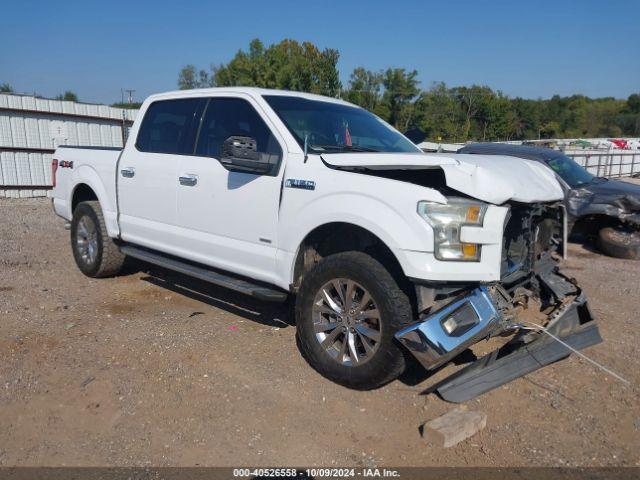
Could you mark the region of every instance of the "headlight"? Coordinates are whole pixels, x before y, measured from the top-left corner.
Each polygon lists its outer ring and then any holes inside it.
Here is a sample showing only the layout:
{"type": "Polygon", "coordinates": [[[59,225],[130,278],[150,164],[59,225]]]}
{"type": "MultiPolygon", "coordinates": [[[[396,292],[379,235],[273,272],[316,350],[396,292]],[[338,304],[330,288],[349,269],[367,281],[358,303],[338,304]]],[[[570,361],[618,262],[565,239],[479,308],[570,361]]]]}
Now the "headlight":
{"type": "Polygon", "coordinates": [[[435,257],[440,260],[451,261],[479,261],[481,248],[479,244],[461,242],[460,237],[461,227],[465,225],[482,226],[487,205],[477,202],[453,198],[446,204],[441,204],[423,201],[418,203],[418,214],[424,218],[434,229],[435,247],[435,257]]]}

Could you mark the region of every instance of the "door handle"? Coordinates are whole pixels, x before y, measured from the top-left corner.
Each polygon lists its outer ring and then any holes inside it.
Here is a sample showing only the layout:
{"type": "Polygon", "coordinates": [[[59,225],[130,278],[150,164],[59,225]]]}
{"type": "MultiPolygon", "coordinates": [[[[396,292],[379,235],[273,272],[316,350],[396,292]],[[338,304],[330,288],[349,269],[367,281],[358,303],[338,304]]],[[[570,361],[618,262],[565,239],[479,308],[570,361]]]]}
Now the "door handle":
{"type": "Polygon", "coordinates": [[[190,175],[179,176],[179,181],[180,185],[187,186],[194,186],[198,183],[198,179],[197,175],[193,175],[189,174],[190,175]]]}
{"type": "Polygon", "coordinates": [[[123,168],[121,171],[121,175],[124,177],[129,178],[133,177],[135,174],[135,169],[132,167],[126,167],[128,168],[123,168]]]}

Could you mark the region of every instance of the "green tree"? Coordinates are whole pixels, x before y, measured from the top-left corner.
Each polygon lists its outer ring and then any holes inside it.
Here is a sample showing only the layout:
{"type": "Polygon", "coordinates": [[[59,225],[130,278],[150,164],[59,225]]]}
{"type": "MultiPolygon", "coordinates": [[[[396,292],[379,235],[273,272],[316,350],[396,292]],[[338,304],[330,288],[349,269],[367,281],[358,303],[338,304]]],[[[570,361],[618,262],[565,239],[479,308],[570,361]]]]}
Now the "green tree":
{"type": "Polygon", "coordinates": [[[178,85],[181,89],[214,86],[252,86],[309,92],[332,96],[339,96],[376,114],[402,131],[415,127],[424,131],[429,139],[449,141],[530,139],[558,137],[640,136],[640,93],[634,93],[625,100],[610,98],[590,98],[580,94],[564,97],[556,95],[548,99],[535,99],[511,98],[487,86],[475,85],[450,88],[443,83],[436,83],[423,92],[419,87],[418,71],[399,68],[390,68],[377,72],[358,66],[350,75],[347,89],[342,92],[337,67],[339,51],[331,49],[321,50],[310,42],[301,43],[289,39],[267,46],[255,38],[245,50],[239,50],[229,62],[206,70],[198,70],[194,65],[187,65],[179,72],[178,85]]]}
{"type": "Polygon", "coordinates": [[[0,93],[13,93],[14,91],[12,87],[9,83],[3,83],[1,84],[0,85],[0,93]]]}
{"type": "Polygon", "coordinates": [[[110,105],[115,108],[134,109],[138,109],[142,106],[142,102],[134,102],[130,103],[126,102],[122,103],[123,102],[117,102],[110,105]]]}
{"type": "Polygon", "coordinates": [[[348,101],[375,113],[378,111],[382,98],[383,77],[382,73],[370,71],[362,67],[359,67],[354,69],[350,76],[349,83],[349,89],[344,93],[343,98],[348,101]]]}
{"type": "Polygon", "coordinates": [[[208,72],[204,70],[197,71],[195,66],[191,65],[187,65],[181,69],[178,78],[178,86],[180,90],[188,89],[212,87],[212,81],[208,72]]]}
{"type": "Polygon", "coordinates": [[[55,97],[56,100],[71,101],[76,102],[80,101],[78,99],[78,95],[71,91],[65,91],[65,92],[55,97]]]}
{"type": "Polygon", "coordinates": [[[534,139],[538,138],[539,128],[541,122],[540,118],[541,110],[541,101],[520,98],[516,98],[511,101],[511,108],[513,113],[510,132],[510,139],[520,140],[525,139],[534,139]]]}
{"type": "Polygon", "coordinates": [[[331,96],[337,96],[341,88],[337,66],[339,51],[332,49],[321,50],[310,42],[299,42],[287,39],[266,48],[260,40],[256,39],[251,42],[247,51],[239,50],[229,62],[212,68],[212,74],[204,76],[202,70],[197,74],[194,65],[187,65],[181,70],[178,80],[179,88],[196,88],[204,82],[216,86],[251,86],[309,92],[331,96]]]}
{"type": "Polygon", "coordinates": [[[386,119],[394,126],[402,131],[407,130],[412,123],[413,109],[413,102],[420,93],[418,86],[419,82],[417,79],[418,73],[415,69],[408,72],[403,68],[389,68],[383,73],[382,80],[384,91],[382,99],[383,108],[381,112],[386,113],[386,119]]]}
{"type": "Polygon", "coordinates": [[[626,106],[630,113],[639,114],[640,114],[640,94],[636,93],[630,95],[627,100],[626,102],[626,106]]]}
{"type": "Polygon", "coordinates": [[[449,141],[453,142],[457,141],[461,133],[461,111],[455,98],[451,95],[450,91],[444,83],[440,82],[432,85],[428,91],[423,92],[416,102],[415,106],[414,121],[416,126],[426,133],[428,139],[438,141],[449,141]]]}
{"type": "Polygon", "coordinates": [[[452,92],[459,103],[464,121],[461,138],[464,142],[469,139],[478,139],[486,135],[486,129],[490,120],[489,107],[489,103],[485,97],[494,95],[493,91],[488,87],[473,85],[470,87],[458,87],[453,89],[452,92]],[[480,119],[477,118],[480,113],[480,119]]]}

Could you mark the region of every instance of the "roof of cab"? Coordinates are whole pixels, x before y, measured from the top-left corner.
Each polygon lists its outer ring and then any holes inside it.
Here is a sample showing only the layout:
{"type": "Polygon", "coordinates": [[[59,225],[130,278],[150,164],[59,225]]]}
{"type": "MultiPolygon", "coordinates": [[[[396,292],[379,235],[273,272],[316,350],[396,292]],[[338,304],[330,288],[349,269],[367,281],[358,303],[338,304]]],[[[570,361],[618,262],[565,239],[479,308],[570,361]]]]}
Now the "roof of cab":
{"type": "Polygon", "coordinates": [[[216,87],[209,88],[182,90],[171,91],[162,93],[154,94],[148,97],[147,100],[171,99],[184,98],[195,96],[211,96],[221,93],[241,93],[249,95],[255,98],[266,95],[288,96],[335,103],[357,107],[357,106],[343,100],[335,98],[314,94],[302,92],[252,87],[216,87]]]}

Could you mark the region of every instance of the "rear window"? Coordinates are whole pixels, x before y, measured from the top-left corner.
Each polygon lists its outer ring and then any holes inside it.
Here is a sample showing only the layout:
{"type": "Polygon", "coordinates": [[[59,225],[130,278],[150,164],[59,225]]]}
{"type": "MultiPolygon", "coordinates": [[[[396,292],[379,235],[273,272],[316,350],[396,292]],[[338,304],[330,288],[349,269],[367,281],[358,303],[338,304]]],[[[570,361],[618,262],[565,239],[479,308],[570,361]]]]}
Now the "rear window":
{"type": "Polygon", "coordinates": [[[194,150],[195,134],[194,126],[198,108],[202,101],[198,98],[158,101],[151,104],[147,110],[139,131],[136,143],[137,150],[145,152],[176,154],[192,154],[194,150]]]}

